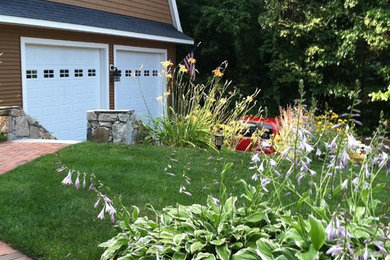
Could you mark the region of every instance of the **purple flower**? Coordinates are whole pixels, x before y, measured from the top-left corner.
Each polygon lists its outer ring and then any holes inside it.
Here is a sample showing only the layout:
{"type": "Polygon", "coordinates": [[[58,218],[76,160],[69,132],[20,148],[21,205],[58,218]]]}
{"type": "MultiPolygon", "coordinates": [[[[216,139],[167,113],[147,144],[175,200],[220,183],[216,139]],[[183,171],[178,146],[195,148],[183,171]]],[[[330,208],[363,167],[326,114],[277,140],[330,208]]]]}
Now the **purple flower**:
{"type": "Polygon", "coordinates": [[[334,149],[335,149],[337,144],[336,143],[338,136],[336,136],[331,142],[329,146],[329,148],[333,150],[334,149]]]}
{"type": "Polygon", "coordinates": [[[344,123],[340,123],[338,124],[337,124],[333,126],[332,125],[332,129],[336,129],[342,126],[343,124],[344,123]]]}
{"type": "Polygon", "coordinates": [[[104,218],[104,214],[105,210],[104,206],[101,211],[97,217],[99,219],[103,220],[104,218]]]}
{"type": "Polygon", "coordinates": [[[304,176],[305,178],[305,173],[301,173],[298,177],[297,182],[298,180],[298,185],[301,185],[301,181],[304,176]]]}
{"type": "Polygon", "coordinates": [[[367,260],[369,256],[369,254],[367,246],[365,247],[365,251],[363,255],[363,260],[367,260]]]}
{"type": "Polygon", "coordinates": [[[349,160],[350,160],[350,158],[346,150],[347,149],[344,149],[341,155],[343,164],[346,166],[347,165],[349,160]]]}
{"type": "Polygon", "coordinates": [[[73,171],[69,171],[67,176],[63,179],[62,184],[65,185],[71,185],[73,183],[72,180],[72,175],[73,171]]]}
{"type": "Polygon", "coordinates": [[[316,151],[316,156],[321,156],[322,153],[320,149],[318,147],[316,151]]]}
{"type": "Polygon", "coordinates": [[[261,185],[264,191],[268,193],[269,192],[266,186],[271,182],[271,179],[267,178],[263,178],[259,179],[261,180],[261,185]]]}
{"type": "Polygon", "coordinates": [[[308,143],[307,143],[305,139],[301,142],[301,148],[302,146],[304,150],[308,153],[309,153],[315,149],[308,143]]]}
{"type": "Polygon", "coordinates": [[[274,170],[275,175],[279,177],[280,176],[281,176],[280,172],[275,169],[274,170]]]}
{"type": "Polygon", "coordinates": [[[192,196],[193,195],[189,192],[187,192],[185,186],[180,186],[179,191],[179,193],[182,193],[188,196],[192,196]]]}
{"type": "Polygon", "coordinates": [[[66,168],[65,166],[61,166],[61,167],[56,169],[57,174],[58,173],[62,173],[66,168]]]}
{"type": "Polygon", "coordinates": [[[332,256],[336,256],[342,254],[344,250],[342,246],[338,244],[333,246],[326,252],[326,254],[330,254],[332,256]]]}
{"type": "Polygon", "coordinates": [[[259,169],[257,169],[259,173],[260,171],[260,173],[264,171],[264,168],[263,161],[258,168],[259,169]]]}
{"type": "Polygon", "coordinates": [[[344,181],[341,185],[341,189],[344,190],[346,190],[348,186],[348,179],[344,180],[344,181]]]}
{"type": "Polygon", "coordinates": [[[356,124],[360,126],[364,125],[363,124],[362,122],[355,119],[352,119],[352,121],[356,124]]]}
{"type": "Polygon", "coordinates": [[[389,158],[388,157],[387,153],[386,153],[382,151],[382,153],[380,157],[381,157],[380,160],[381,162],[379,164],[379,168],[381,168],[385,166],[389,158]]]}
{"type": "Polygon", "coordinates": [[[352,149],[356,148],[359,144],[359,142],[355,139],[353,135],[349,134],[347,134],[348,138],[348,148],[352,149]]]}
{"type": "Polygon", "coordinates": [[[305,162],[303,161],[302,160],[301,165],[302,165],[301,170],[305,172],[309,171],[308,170],[308,168],[305,162]]]}
{"type": "Polygon", "coordinates": [[[80,182],[79,177],[80,173],[78,171],[77,176],[75,183],[75,186],[77,190],[80,188],[80,182]]]}
{"type": "Polygon", "coordinates": [[[86,185],[86,177],[84,172],[83,183],[83,189],[85,189],[86,185]]]}
{"type": "Polygon", "coordinates": [[[285,159],[287,155],[290,150],[290,147],[286,148],[281,154],[280,157],[283,159],[285,159]]]}
{"type": "Polygon", "coordinates": [[[88,190],[90,190],[94,189],[94,185],[95,184],[91,183],[88,190]]]}
{"type": "Polygon", "coordinates": [[[115,218],[114,214],[111,214],[111,222],[114,223],[115,223],[115,218]]]}
{"type": "Polygon", "coordinates": [[[252,179],[253,181],[257,181],[259,179],[257,173],[256,173],[252,175],[252,179]]]}
{"type": "Polygon", "coordinates": [[[212,197],[212,202],[215,206],[219,207],[220,203],[220,201],[216,198],[212,197]]]}
{"type": "Polygon", "coordinates": [[[252,156],[251,161],[254,163],[260,162],[259,154],[257,152],[256,154],[252,156]]]}
{"type": "Polygon", "coordinates": [[[386,255],[387,255],[387,251],[384,247],[384,243],[381,241],[377,242],[373,242],[373,243],[380,251],[381,252],[386,255]]]}
{"type": "Polygon", "coordinates": [[[270,159],[270,164],[271,168],[275,169],[273,168],[275,168],[277,164],[276,161],[275,161],[272,159],[270,159]]]}
{"type": "Polygon", "coordinates": [[[100,202],[100,197],[94,205],[95,210],[98,206],[100,202]]]}
{"type": "Polygon", "coordinates": [[[325,231],[326,235],[327,233],[328,239],[329,241],[333,241],[335,237],[336,233],[333,227],[333,221],[332,219],[326,228],[325,231]]]}
{"type": "Polygon", "coordinates": [[[286,174],[285,178],[288,179],[292,172],[293,168],[294,165],[292,164],[286,174]]]}
{"type": "Polygon", "coordinates": [[[106,201],[105,206],[105,211],[109,213],[111,215],[115,214],[116,212],[115,208],[113,207],[111,203],[107,203],[106,201]]]}

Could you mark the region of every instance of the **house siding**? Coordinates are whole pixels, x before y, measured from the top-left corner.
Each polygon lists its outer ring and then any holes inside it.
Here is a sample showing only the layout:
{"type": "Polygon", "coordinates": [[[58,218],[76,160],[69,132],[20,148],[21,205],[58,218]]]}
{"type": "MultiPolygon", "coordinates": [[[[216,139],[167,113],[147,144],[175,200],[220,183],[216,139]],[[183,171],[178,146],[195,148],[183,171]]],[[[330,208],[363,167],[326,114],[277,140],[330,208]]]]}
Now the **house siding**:
{"type": "MultiPolygon", "coordinates": [[[[29,37],[73,41],[109,44],[109,60],[110,64],[114,64],[113,55],[113,45],[119,45],[132,46],[150,48],[166,49],[168,52],[168,60],[176,61],[176,47],[174,44],[152,41],[134,39],[122,37],[111,36],[56,30],[4,25],[0,25],[0,53],[4,53],[0,58],[0,106],[23,106],[22,97],[21,63],[20,48],[20,37],[29,37]]],[[[110,77],[110,96],[109,101],[110,105],[110,109],[114,109],[114,82],[110,77]]]]}
{"type": "Polygon", "coordinates": [[[48,1],[71,5],[92,9],[97,10],[119,14],[128,16],[132,16],[136,17],[150,20],[165,23],[172,24],[172,18],[170,13],[170,9],[169,5],[168,0],[147,0],[149,1],[141,0],[48,0],[48,1]]]}

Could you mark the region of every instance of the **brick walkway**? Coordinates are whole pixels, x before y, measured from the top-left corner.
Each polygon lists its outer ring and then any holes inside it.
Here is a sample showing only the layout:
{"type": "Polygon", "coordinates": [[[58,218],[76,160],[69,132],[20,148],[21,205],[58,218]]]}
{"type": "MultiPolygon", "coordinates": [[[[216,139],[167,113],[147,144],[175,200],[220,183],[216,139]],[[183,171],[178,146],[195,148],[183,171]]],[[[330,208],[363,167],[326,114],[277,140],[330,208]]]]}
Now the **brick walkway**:
{"type": "Polygon", "coordinates": [[[32,260],[19,252],[10,247],[6,244],[2,242],[0,242],[0,260],[32,260]]]}
{"type": "MultiPolygon", "coordinates": [[[[0,175],[5,173],[19,166],[35,159],[41,156],[46,154],[53,153],[64,147],[68,145],[63,143],[52,143],[30,142],[6,142],[4,143],[0,143],[0,175]]],[[[21,253],[12,248],[3,242],[0,241],[0,260],[32,260],[21,253]]]]}
{"type": "Polygon", "coordinates": [[[41,156],[46,154],[55,152],[64,147],[68,144],[58,143],[46,143],[24,142],[6,142],[4,143],[0,143],[0,175],[15,168],[25,163],[35,159],[41,156]]]}

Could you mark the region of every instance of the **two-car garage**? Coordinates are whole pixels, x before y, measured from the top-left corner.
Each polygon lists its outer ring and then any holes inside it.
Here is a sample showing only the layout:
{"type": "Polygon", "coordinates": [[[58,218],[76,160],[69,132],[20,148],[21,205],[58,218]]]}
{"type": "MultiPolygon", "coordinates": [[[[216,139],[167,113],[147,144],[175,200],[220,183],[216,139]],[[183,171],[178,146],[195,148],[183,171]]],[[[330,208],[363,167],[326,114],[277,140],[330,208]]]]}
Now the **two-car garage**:
{"type": "MultiPolygon", "coordinates": [[[[110,108],[110,82],[109,45],[103,44],[30,38],[21,38],[21,56],[22,72],[23,106],[26,113],[38,120],[41,125],[59,139],[86,140],[86,114],[87,110],[110,108]]],[[[114,109],[134,109],[137,115],[146,116],[150,115],[154,117],[162,114],[162,104],[156,100],[157,96],[162,96],[165,91],[164,80],[160,77],[161,61],[165,60],[167,56],[166,50],[130,47],[126,46],[113,46],[114,65],[120,72],[120,81],[114,84],[114,109]]]]}

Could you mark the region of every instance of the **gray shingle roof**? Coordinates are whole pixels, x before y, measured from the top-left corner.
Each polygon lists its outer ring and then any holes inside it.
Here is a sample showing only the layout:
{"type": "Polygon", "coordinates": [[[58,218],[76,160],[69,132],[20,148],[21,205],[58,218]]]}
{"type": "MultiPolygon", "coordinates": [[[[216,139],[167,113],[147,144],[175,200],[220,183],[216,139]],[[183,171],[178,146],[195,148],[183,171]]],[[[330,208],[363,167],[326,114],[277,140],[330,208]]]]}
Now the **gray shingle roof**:
{"type": "Polygon", "coordinates": [[[139,18],[121,15],[95,10],[41,0],[0,0],[0,15],[3,15],[19,17],[36,19],[80,25],[90,26],[108,29],[159,36],[167,37],[184,40],[192,40],[190,37],[180,32],[174,27],[172,25],[148,20],[139,18]]]}

